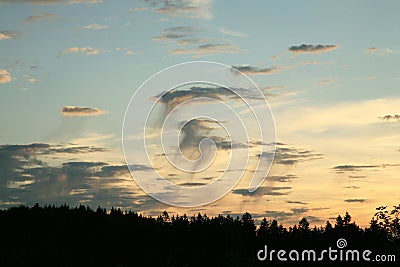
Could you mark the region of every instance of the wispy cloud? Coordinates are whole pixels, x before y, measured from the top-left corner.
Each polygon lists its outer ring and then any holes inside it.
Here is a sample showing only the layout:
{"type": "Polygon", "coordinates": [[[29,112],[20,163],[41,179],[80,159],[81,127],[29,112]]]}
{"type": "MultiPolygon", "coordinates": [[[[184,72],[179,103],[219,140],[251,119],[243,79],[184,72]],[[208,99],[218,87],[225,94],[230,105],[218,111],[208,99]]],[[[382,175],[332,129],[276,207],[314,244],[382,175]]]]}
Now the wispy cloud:
{"type": "Polygon", "coordinates": [[[45,13],[43,14],[32,16],[27,17],[26,20],[28,22],[32,22],[45,19],[54,18],[58,16],[57,14],[49,13],[45,13]]]}
{"type": "Polygon", "coordinates": [[[343,201],[346,201],[344,202],[353,203],[363,203],[367,201],[367,199],[347,199],[343,201]]]}
{"type": "Polygon", "coordinates": [[[333,167],[333,169],[334,171],[339,173],[348,172],[356,172],[367,169],[372,169],[380,167],[379,165],[340,165],[333,167]]]}
{"type": "Polygon", "coordinates": [[[211,0],[163,0],[159,1],[155,0],[148,0],[151,6],[155,7],[154,11],[158,13],[163,13],[172,16],[186,17],[197,18],[210,19],[212,18],[212,14],[210,10],[210,6],[211,0]]]}
{"type": "MultiPolygon", "coordinates": [[[[298,163],[307,161],[314,160],[322,159],[324,155],[320,153],[316,153],[315,151],[306,149],[301,149],[290,146],[286,144],[281,143],[277,143],[274,158],[274,164],[278,164],[287,166],[294,165],[298,163]]],[[[269,157],[274,156],[269,152],[265,152],[257,156],[259,157],[269,157]]]]}
{"type": "Polygon", "coordinates": [[[114,50],[122,52],[126,55],[130,55],[130,56],[139,54],[143,53],[143,50],[134,50],[127,48],[117,48],[114,50]]]}
{"type": "Polygon", "coordinates": [[[275,73],[279,71],[279,68],[276,67],[260,68],[248,65],[234,65],[236,66],[232,66],[232,68],[236,69],[241,72],[249,75],[256,74],[270,74],[275,73]]]}
{"type": "Polygon", "coordinates": [[[222,53],[229,53],[231,54],[240,52],[239,48],[238,48],[232,44],[212,43],[200,45],[199,46],[192,49],[185,49],[181,48],[173,50],[171,54],[180,55],[191,54],[196,57],[198,57],[222,53]]]}
{"type": "Polygon", "coordinates": [[[101,0],[0,0],[0,3],[11,3],[15,4],[20,3],[26,3],[30,4],[45,5],[58,4],[62,3],[67,4],[78,4],[82,3],[91,4],[101,3],[103,1],[101,0]]]}
{"type": "Polygon", "coordinates": [[[189,39],[181,39],[176,42],[181,45],[186,45],[197,44],[209,42],[211,40],[204,38],[193,38],[189,39]]]}
{"type": "Polygon", "coordinates": [[[263,186],[265,187],[260,187],[256,192],[250,193],[248,189],[236,189],[231,192],[234,194],[239,194],[243,196],[249,196],[256,197],[268,195],[271,196],[280,196],[287,195],[289,194],[288,190],[292,189],[292,187],[286,186],[281,187],[279,186],[275,187],[269,186],[263,186]]]}
{"type": "Polygon", "coordinates": [[[219,27],[219,31],[224,34],[227,35],[235,37],[245,37],[249,36],[245,34],[240,32],[231,30],[224,28],[221,27],[220,29],[219,27]]]}
{"type": "Polygon", "coordinates": [[[104,49],[97,49],[90,47],[71,47],[61,52],[64,54],[81,53],[85,55],[94,55],[106,52],[104,49]]]}
{"type": "Polygon", "coordinates": [[[370,48],[365,49],[365,53],[368,54],[377,54],[381,55],[394,53],[394,51],[392,49],[386,48],[368,47],[370,48]]]}
{"type": "Polygon", "coordinates": [[[18,34],[17,32],[13,31],[0,31],[0,40],[11,39],[16,38],[18,34]]]}
{"type": "Polygon", "coordinates": [[[12,81],[12,78],[10,74],[7,70],[4,69],[0,69],[0,84],[3,84],[8,83],[12,81]]]}
{"type": "Polygon", "coordinates": [[[165,29],[161,35],[153,37],[153,40],[160,41],[175,41],[178,39],[185,38],[193,35],[194,32],[198,31],[198,29],[193,27],[187,26],[180,26],[178,27],[174,27],[166,29],[165,29]]]}
{"type": "Polygon", "coordinates": [[[326,79],[324,80],[318,81],[317,85],[326,85],[331,84],[336,82],[336,80],[330,79],[326,79]]]}
{"type": "Polygon", "coordinates": [[[89,29],[98,30],[107,28],[109,27],[105,25],[95,24],[88,24],[90,25],[82,26],[81,29],[89,29]]]}
{"type": "Polygon", "coordinates": [[[136,8],[132,8],[128,9],[129,12],[144,11],[149,9],[145,7],[138,7],[136,8]]]}
{"type": "Polygon", "coordinates": [[[337,45],[325,45],[317,44],[319,45],[301,44],[303,45],[293,46],[289,47],[288,51],[295,53],[323,53],[334,50],[338,49],[340,47],[337,45]]]}
{"type": "Polygon", "coordinates": [[[400,121],[400,115],[396,114],[394,115],[386,115],[378,117],[380,119],[385,121],[389,121],[393,120],[400,121]]]}
{"type": "Polygon", "coordinates": [[[60,111],[63,116],[75,116],[79,117],[86,116],[96,116],[106,114],[109,112],[105,111],[104,111],[97,108],[82,107],[76,106],[64,106],[60,111]]]}

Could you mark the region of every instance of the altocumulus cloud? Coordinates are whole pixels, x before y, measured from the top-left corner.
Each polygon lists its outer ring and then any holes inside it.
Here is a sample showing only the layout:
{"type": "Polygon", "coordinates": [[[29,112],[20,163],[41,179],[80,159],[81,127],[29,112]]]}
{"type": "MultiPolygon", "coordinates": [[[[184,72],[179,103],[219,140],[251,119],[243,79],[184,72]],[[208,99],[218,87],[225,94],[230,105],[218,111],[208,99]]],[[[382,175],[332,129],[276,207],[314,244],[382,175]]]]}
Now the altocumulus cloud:
{"type": "Polygon", "coordinates": [[[74,106],[64,106],[60,111],[63,116],[96,116],[106,114],[109,112],[105,111],[104,111],[97,108],[84,107],[74,106]]]}
{"type": "Polygon", "coordinates": [[[288,51],[295,53],[323,53],[334,50],[339,48],[339,46],[337,45],[320,45],[322,44],[315,45],[305,44],[301,44],[301,45],[289,47],[288,51]]]}

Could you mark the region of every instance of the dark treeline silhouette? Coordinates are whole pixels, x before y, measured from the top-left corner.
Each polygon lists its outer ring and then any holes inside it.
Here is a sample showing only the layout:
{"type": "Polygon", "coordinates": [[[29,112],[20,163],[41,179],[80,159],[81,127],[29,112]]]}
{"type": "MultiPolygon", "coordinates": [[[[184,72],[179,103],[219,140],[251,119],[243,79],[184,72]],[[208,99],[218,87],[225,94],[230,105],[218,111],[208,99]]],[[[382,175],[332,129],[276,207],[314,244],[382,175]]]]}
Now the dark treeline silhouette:
{"type": "MultiPolygon", "coordinates": [[[[263,219],[258,226],[250,214],[246,213],[239,217],[224,216],[210,217],[200,214],[193,216],[169,215],[166,211],[157,217],[143,216],[137,213],[113,208],[109,211],[100,207],[95,211],[85,206],[71,208],[67,205],[42,207],[37,204],[32,207],[20,206],[0,211],[0,266],[254,266],[321,265],[321,262],[297,262],[261,261],[257,260],[257,252],[267,245],[269,249],[279,250],[326,249],[330,247],[337,249],[336,241],[340,238],[347,239],[347,249],[370,250],[375,254],[396,255],[397,265],[400,261],[400,205],[389,210],[385,207],[379,207],[368,228],[362,228],[355,224],[347,212],[343,217],[339,215],[333,223],[328,222],[322,227],[311,227],[306,218],[302,218],[297,225],[286,228],[275,220],[263,219]]],[[[324,260],[324,265],[335,266],[375,266],[378,262],[335,262],[324,260]]]]}

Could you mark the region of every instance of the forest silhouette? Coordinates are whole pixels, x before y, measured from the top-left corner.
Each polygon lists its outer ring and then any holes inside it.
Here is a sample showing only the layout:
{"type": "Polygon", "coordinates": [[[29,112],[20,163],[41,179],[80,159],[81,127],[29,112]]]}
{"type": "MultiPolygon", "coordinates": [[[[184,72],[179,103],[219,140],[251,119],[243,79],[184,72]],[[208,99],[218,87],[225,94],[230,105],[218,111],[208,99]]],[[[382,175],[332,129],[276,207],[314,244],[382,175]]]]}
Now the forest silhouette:
{"type": "MultiPolygon", "coordinates": [[[[316,262],[262,262],[257,259],[257,252],[265,246],[277,250],[326,249],[330,246],[336,248],[336,241],[340,238],[347,239],[349,249],[370,250],[375,254],[396,255],[397,265],[400,260],[400,205],[392,208],[378,207],[368,227],[362,228],[353,222],[350,214],[338,215],[335,222],[328,222],[323,226],[312,228],[306,218],[302,218],[297,225],[286,227],[274,220],[263,219],[258,225],[249,213],[245,213],[240,217],[224,216],[208,217],[205,213],[192,216],[182,215],[170,215],[165,211],[157,217],[144,216],[135,212],[112,208],[110,211],[100,207],[93,210],[86,206],[70,207],[66,205],[57,206],[51,205],[42,207],[37,204],[32,207],[23,206],[13,207],[0,211],[0,266],[286,266],[290,265],[303,266],[376,266],[378,262],[334,262],[330,261],[316,262]]],[[[379,265],[388,266],[388,262],[379,265]]]]}

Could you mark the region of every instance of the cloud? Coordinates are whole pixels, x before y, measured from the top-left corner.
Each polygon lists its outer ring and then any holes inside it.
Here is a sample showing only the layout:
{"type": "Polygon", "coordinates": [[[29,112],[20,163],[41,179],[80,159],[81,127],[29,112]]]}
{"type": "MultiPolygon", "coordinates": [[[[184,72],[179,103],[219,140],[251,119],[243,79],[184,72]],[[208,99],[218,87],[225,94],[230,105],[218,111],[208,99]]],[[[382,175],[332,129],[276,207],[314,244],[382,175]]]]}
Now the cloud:
{"type": "Polygon", "coordinates": [[[368,54],[376,54],[380,55],[391,54],[395,52],[392,49],[386,48],[368,47],[370,48],[365,49],[365,53],[368,54]]]}
{"type": "Polygon", "coordinates": [[[320,45],[322,44],[315,45],[304,44],[297,46],[293,46],[289,47],[288,51],[295,53],[323,53],[334,50],[339,48],[339,46],[337,45],[320,45]]]}
{"type": "MultiPolygon", "coordinates": [[[[371,165],[339,165],[332,168],[334,172],[338,173],[353,172],[357,172],[365,170],[371,170],[379,168],[379,169],[383,168],[392,167],[396,167],[400,165],[400,164],[391,164],[385,163],[387,164],[371,165]]],[[[360,178],[362,177],[358,177],[356,178],[360,178]]],[[[356,177],[351,177],[354,178],[356,177]]]]}
{"type": "Polygon", "coordinates": [[[148,10],[148,8],[144,7],[138,7],[136,8],[132,8],[128,9],[129,12],[133,12],[140,11],[148,10]]]}
{"type": "Polygon", "coordinates": [[[82,107],[74,106],[64,106],[60,111],[63,116],[80,116],[78,117],[85,116],[96,116],[100,115],[107,114],[107,111],[104,111],[97,108],[82,107]]]}
{"type": "Polygon", "coordinates": [[[100,152],[104,152],[109,150],[104,148],[91,146],[70,146],[54,145],[43,143],[31,143],[33,144],[21,145],[23,144],[17,145],[0,145],[0,153],[9,153],[15,156],[24,156],[26,153],[32,156],[43,155],[66,154],[78,154],[100,152]]]}
{"type": "Polygon", "coordinates": [[[12,81],[12,78],[10,74],[7,70],[4,69],[0,69],[0,84],[3,84],[8,83],[12,81]]]}
{"type": "Polygon", "coordinates": [[[177,40],[177,43],[181,45],[187,45],[203,43],[209,42],[209,39],[203,38],[194,38],[190,39],[181,39],[177,40]]]}
{"type": "Polygon", "coordinates": [[[16,38],[18,34],[17,32],[13,31],[0,31],[0,40],[11,39],[16,38]]]}
{"type": "Polygon", "coordinates": [[[58,15],[51,13],[44,13],[44,14],[32,16],[27,17],[26,20],[27,22],[31,22],[40,20],[44,19],[53,18],[57,17],[58,15]]]}
{"type": "Polygon", "coordinates": [[[270,74],[278,72],[280,70],[276,67],[264,68],[260,68],[248,65],[237,65],[231,67],[245,74],[251,75],[254,74],[270,74]]]}
{"type": "Polygon", "coordinates": [[[380,167],[380,165],[340,165],[333,167],[333,169],[334,171],[339,173],[348,172],[354,172],[363,170],[367,169],[371,169],[380,167]]]}
{"type": "MultiPolygon", "coordinates": [[[[307,150],[295,148],[282,143],[277,143],[275,153],[274,160],[274,164],[287,165],[294,165],[301,162],[313,160],[322,159],[324,154],[316,153],[312,150],[307,150]]],[[[257,156],[262,157],[266,157],[270,158],[272,156],[270,152],[266,152],[257,156]]]]}
{"type": "Polygon", "coordinates": [[[347,199],[343,201],[346,201],[344,202],[353,203],[363,203],[367,201],[367,199],[347,199]]]}
{"type": "Polygon", "coordinates": [[[393,120],[400,121],[400,115],[396,114],[397,115],[385,115],[377,118],[381,119],[379,120],[389,121],[393,120]]]}
{"type": "Polygon", "coordinates": [[[331,79],[324,79],[326,80],[322,80],[317,83],[317,85],[326,85],[331,84],[336,82],[335,80],[331,79]]]}
{"type": "Polygon", "coordinates": [[[235,31],[229,30],[225,28],[219,28],[219,31],[224,34],[227,35],[235,37],[247,37],[247,35],[243,33],[235,31]]]}
{"type": "Polygon", "coordinates": [[[90,25],[82,26],[81,29],[89,29],[98,30],[107,28],[109,27],[105,25],[95,24],[88,24],[90,25]]]}
{"type": "Polygon", "coordinates": [[[147,0],[155,9],[153,10],[158,13],[168,14],[168,15],[172,16],[187,17],[196,18],[211,19],[212,17],[209,6],[212,0],[160,0],[162,1],[154,0],[147,0]]]}
{"type": "Polygon", "coordinates": [[[0,0],[0,3],[4,3],[21,4],[19,3],[26,4],[32,4],[43,5],[62,4],[78,4],[82,3],[91,4],[100,3],[103,1],[101,0],[0,0]]]}
{"type": "Polygon", "coordinates": [[[97,49],[90,47],[71,47],[61,52],[64,54],[81,53],[85,55],[94,55],[102,53],[107,51],[101,49],[97,49]]]}
{"type": "Polygon", "coordinates": [[[291,187],[287,186],[278,187],[266,186],[262,186],[264,187],[261,187],[251,194],[248,189],[236,189],[231,192],[234,194],[238,194],[244,196],[250,196],[257,197],[266,195],[273,196],[281,196],[290,194],[286,191],[291,189],[291,187]]]}
{"type": "Polygon", "coordinates": [[[187,26],[181,26],[177,27],[174,27],[166,29],[163,32],[160,36],[156,36],[152,39],[158,41],[163,41],[165,42],[179,39],[187,37],[192,36],[194,32],[198,31],[198,29],[193,27],[187,26]]]}
{"type": "Polygon", "coordinates": [[[306,205],[309,203],[298,201],[286,201],[286,203],[291,204],[295,204],[306,205]]]}
{"type": "Polygon", "coordinates": [[[228,53],[232,54],[240,52],[240,50],[235,46],[231,44],[211,43],[207,43],[209,44],[198,45],[200,46],[193,48],[195,49],[181,49],[183,48],[176,49],[172,51],[172,54],[177,55],[182,55],[191,54],[197,57],[216,54],[223,53],[228,53]]]}
{"type": "MultiPolygon", "coordinates": [[[[81,161],[77,157],[87,157],[88,153],[109,151],[100,147],[72,146],[57,145],[41,143],[32,144],[6,145],[0,145],[0,195],[3,200],[12,200],[21,204],[32,205],[37,202],[44,204],[54,203],[59,204],[67,203],[73,205],[84,203],[93,206],[101,205],[105,207],[120,206],[132,208],[133,197],[137,189],[125,165],[111,165],[105,162],[97,161],[81,161]],[[54,158],[58,159],[64,154],[73,155],[73,161],[66,161],[59,165],[54,165],[54,158]]],[[[133,166],[142,169],[146,166],[133,166]]]]}
{"type": "Polygon", "coordinates": [[[284,183],[285,182],[289,182],[293,180],[294,179],[298,178],[298,176],[291,174],[286,174],[288,175],[280,176],[269,176],[267,177],[267,181],[276,182],[280,182],[284,183]]]}
{"type": "Polygon", "coordinates": [[[140,54],[144,52],[143,50],[134,50],[127,48],[117,48],[115,50],[117,51],[121,51],[125,53],[125,55],[130,55],[128,56],[140,54]]]}
{"type": "MultiPolygon", "coordinates": [[[[201,87],[195,86],[190,88],[190,90],[177,90],[175,89],[160,93],[160,94],[153,97],[153,100],[155,100],[166,105],[165,113],[167,114],[178,105],[190,99],[195,98],[204,97],[213,98],[218,100],[223,101],[227,99],[235,99],[239,97],[236,94],[226,88],[222,87],[201,87]]],[[[240,94],[246,95],[246,97],[251,95],[251,90],[247,90],[243,89],[240,94]]]]}

